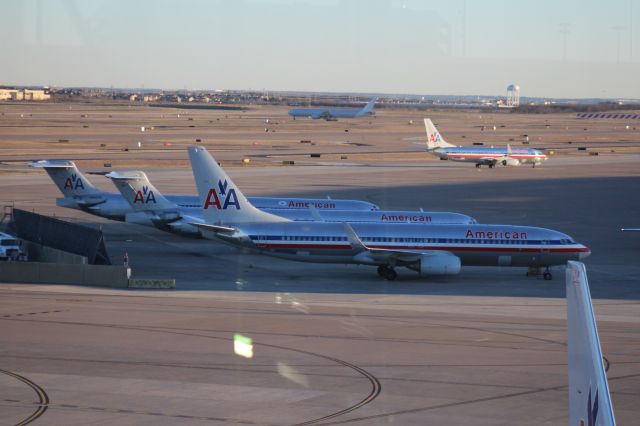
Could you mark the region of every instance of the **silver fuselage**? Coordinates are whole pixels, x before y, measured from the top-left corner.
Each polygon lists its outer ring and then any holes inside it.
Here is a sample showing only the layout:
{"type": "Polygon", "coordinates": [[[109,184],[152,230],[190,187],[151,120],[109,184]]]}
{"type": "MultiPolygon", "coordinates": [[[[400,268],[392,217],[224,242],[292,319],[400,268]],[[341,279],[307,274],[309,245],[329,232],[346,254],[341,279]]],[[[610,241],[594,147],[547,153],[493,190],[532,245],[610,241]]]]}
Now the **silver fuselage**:
{"type": "MultiPolygon", "coordinates": [[[[355,200],[343,200],[281,197],[250,197],[247,199],[258,208],[263,209],[296,210],[304,210],[315,209],[319,211],[336,211],[341,210],[364,211],[372,212],[379,209],[376,205],[365,201],[355,200]]],[[[56,199],[56,204],[61,207],[70,208],[84,211],[91,214],[114,220],[125,221],[127,214],[135,213],[133,209],[120,193],[100,192],[89,196],[63,197],[56,199]]],[[[198,208],[202,205],[196,195],[166,195],[167,199],[181,208],[198,208]]]]}
{"type": "MultiPolygon", "coordinates": [[[[447,252],[459,257],[463,265],[492,266],[548,266],[565,264],[569,260],[578,260],[590,255],[590,250],[562,233],[548,229],[522,226],[468,224],[462,225],[437,225],[353,223],[353,230],[368,248],[417,253],[447,252]]],[[[359,251],[351,246],[343,223],[316,223],[282,222],[265,224],[242,224],[236,226],[237,230],[233,235],[204,231],[206,238],[218,238],[237,246],[254,249],[269,255],[293,260],[324,263],[363,263],[358,256],[359,251]]]]}
{"type": "Polygon", "coordinates": [[[499,147],[445,147],[435,149],[429,152],[441,159],[446,160],[468,162],[484,164],[494,161],[498,161],[507,157],[516,160],[520,163],[525,164],[539,164],[547,159],[547,156],[539,150],[531,148],[513,148],[510,152],[507,148],[499,147]]]}

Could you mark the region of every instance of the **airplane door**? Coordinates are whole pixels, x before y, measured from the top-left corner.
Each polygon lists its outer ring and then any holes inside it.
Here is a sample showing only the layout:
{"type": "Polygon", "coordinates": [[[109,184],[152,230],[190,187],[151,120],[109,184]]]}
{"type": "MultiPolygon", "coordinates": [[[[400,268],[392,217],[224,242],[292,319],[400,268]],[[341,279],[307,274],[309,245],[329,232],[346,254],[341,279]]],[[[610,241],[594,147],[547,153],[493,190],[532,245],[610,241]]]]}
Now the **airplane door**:
{"type": "Polygon", "coordinates": [[[550,253],[550,249],[547,247],[542,247],[540,251],[540,260],[541,262],[545,262],[549,261],[551,255],[550,253]]]}

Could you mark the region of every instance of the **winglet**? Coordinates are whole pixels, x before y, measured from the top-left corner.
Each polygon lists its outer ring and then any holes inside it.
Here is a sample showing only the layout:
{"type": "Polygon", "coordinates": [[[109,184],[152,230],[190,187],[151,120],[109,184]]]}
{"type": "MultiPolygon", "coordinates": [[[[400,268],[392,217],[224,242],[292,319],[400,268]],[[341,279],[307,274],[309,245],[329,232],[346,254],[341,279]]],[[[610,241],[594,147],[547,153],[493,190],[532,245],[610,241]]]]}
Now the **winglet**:
{"type": "Polygon", "coordinates": [[[315,222],[325,222],[325,220],[321,215],[317,208],[311,204],[310,203],[309,208],[310,212],[315,222]]]}
{"type": "Polygon", "coordinates": [[[346,222],[342,222],[349,242],[353,249],[361,251],[369,251],[369,249],[362,241],[358,236],[350,224],[346,222]]]}
{"type": "Polygon", "coordinates": [[[567,322],[568,346],[569,386],[569,424],[574,425],[584,424],[603,426],[610,426],[615,425],[615,421],[601,349],[584,263],[569,260],[566,271],[567,322]]]}

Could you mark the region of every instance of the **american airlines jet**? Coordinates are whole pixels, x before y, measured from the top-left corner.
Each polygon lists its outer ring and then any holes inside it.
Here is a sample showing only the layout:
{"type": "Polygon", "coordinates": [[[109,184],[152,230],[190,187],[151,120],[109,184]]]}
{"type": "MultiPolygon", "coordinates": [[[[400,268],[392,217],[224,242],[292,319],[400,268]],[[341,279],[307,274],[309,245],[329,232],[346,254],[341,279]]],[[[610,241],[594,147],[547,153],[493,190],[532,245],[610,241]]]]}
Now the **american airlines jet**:
{"type": "MultiPolygon", "coordinates": [[[[124,198],[136,213],[126,214],[126,221],[154,227],[187,236],[201,236],[200,228],[190,223],[194,222],[205,223],[200,204],[196,207],[182,207],[172,202],[162,195],[151,183],[143,171],[133,171],[129,172],[112,172],[105,176],[111,179],[124,198]]],[[[424,225],[441,224],[465,224],[478,223],[474,218],[459,213],[447,212],[411,211],[385,211],[381,210],[369,211],[298,209],[261,209],[265,211],[297,222],[335,222],[364,223],[369,222],[392,223],[415,223],[424,225]]]]}
{"type": "Polygon", "coordinates": [[[615,426],[615,421],[601,349],[588,283],[585,266],[580,262],[569,261],[566,270],[567,335],[568,339],[569,393],[569,424],[573,426],[615,426]]]}
{"type": "MultiPolygon", "coordinates": [[[[67,208],[82,210],[88,213],[114,220],[124,221],[127,214],[133,212],[131,207],[121,194],[103,191],[95,187],[78,169],[72,161],[64,160],[50,160],[31,163],[30,167],[43,167],[65,197],[56,199],[56,205],[67,208]]],[[[337,210],[341,209],[370,211],[379,209],[377,205],[364,201],[352,200],[317,199],[277,197],[251,197],[250,199],[258,208],[281,209],[300,209],[337,210]]],[[[186,195],[166,195],[166,199],[181,207],[200,207],[198,196],[186,195]]]]}
{"type": "Polygon", "coordinates": [[[295,117],[309,117],[313,119],[324,119],[328,121],[332,121],[338,118],[354,118],[369,115],[373,115],[373,108],[377,99],[378,98],[373,98],[361,109],[334,109],[312,108],[293,109],[289,110],[288,115],[295,117]]]}
{"type": "Polygon", "coordinates": [[[551,279],[550,266],[563,265],[569,260],[582,259],[590,254],[590,250],[565,234],[548,229],[522,226],[466,224],[462,225],[436,225],[426,226],[417,224],[296,222],[257,209],[247,200],[204,147],[190,146],[188,150],[206,224],[193,223],[203,229],[204,238],[217,238],[239,247],[253,249],[271,256],[300,261],[326,263],[359,264],[377,266],[379,275],[391,280],[396,279],[395,267],[406,267],[425,275],[451,275],[459,273],[462,265],[495,266],[546,267],[545,279],[551,279]]]}
{"type": "Polygon", "coordinates": [[[497,147],[460,147],[447,143],[433,124],[430,119],[426,118],[424,120],[427,136],[427,147],[429,153],[436,156],[442,160],[447,160],[469,162],[475,163],[477,168],[486,165],[491,169],[497,165],[508,166],[518,166],[521,164],[532,164],[534,167],[543,161],[547,160],[547,156],[542,152],[538,150],[530,148],[511,148],[509,144],[507,148],[497,147]]]}

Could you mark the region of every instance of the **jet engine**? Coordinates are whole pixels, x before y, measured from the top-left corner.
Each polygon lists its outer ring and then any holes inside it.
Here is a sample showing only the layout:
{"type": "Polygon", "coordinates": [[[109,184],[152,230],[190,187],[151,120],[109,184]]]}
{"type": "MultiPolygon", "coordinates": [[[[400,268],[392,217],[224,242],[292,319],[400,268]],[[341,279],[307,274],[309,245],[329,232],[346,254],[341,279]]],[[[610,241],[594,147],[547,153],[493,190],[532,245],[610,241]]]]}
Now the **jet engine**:
{"type": "Polygon", "coordinates": [[[461,262],[459,257],[451,254],[426,254],[421,256],[419,263],[415,269],[419,272],[421,276],[432,275],[455,275],[461,272],[461,262]]]}
{"type": "Polygon", "coordinates": [[[518,166],[521,164],[519,160],[514,158],[508,157],[500,161],[500,163],[504,166],[518,166]]]}
{"type": "Polygon", "coordinates": [[[184,236],[197,237],[202,237],[200,230],[195,226],[190,224],[183,221],[177,221],[166,224],[166,228],[170,231],[184,236]]]}
{"type": "Polygon", "coordinates": [[[163,211],[155,214],[153,219],[154,223],[156,222],[167,223],[171,223],[176,221],[182,218],[182,216],[179,212],[175,211],[163,211]]]}

